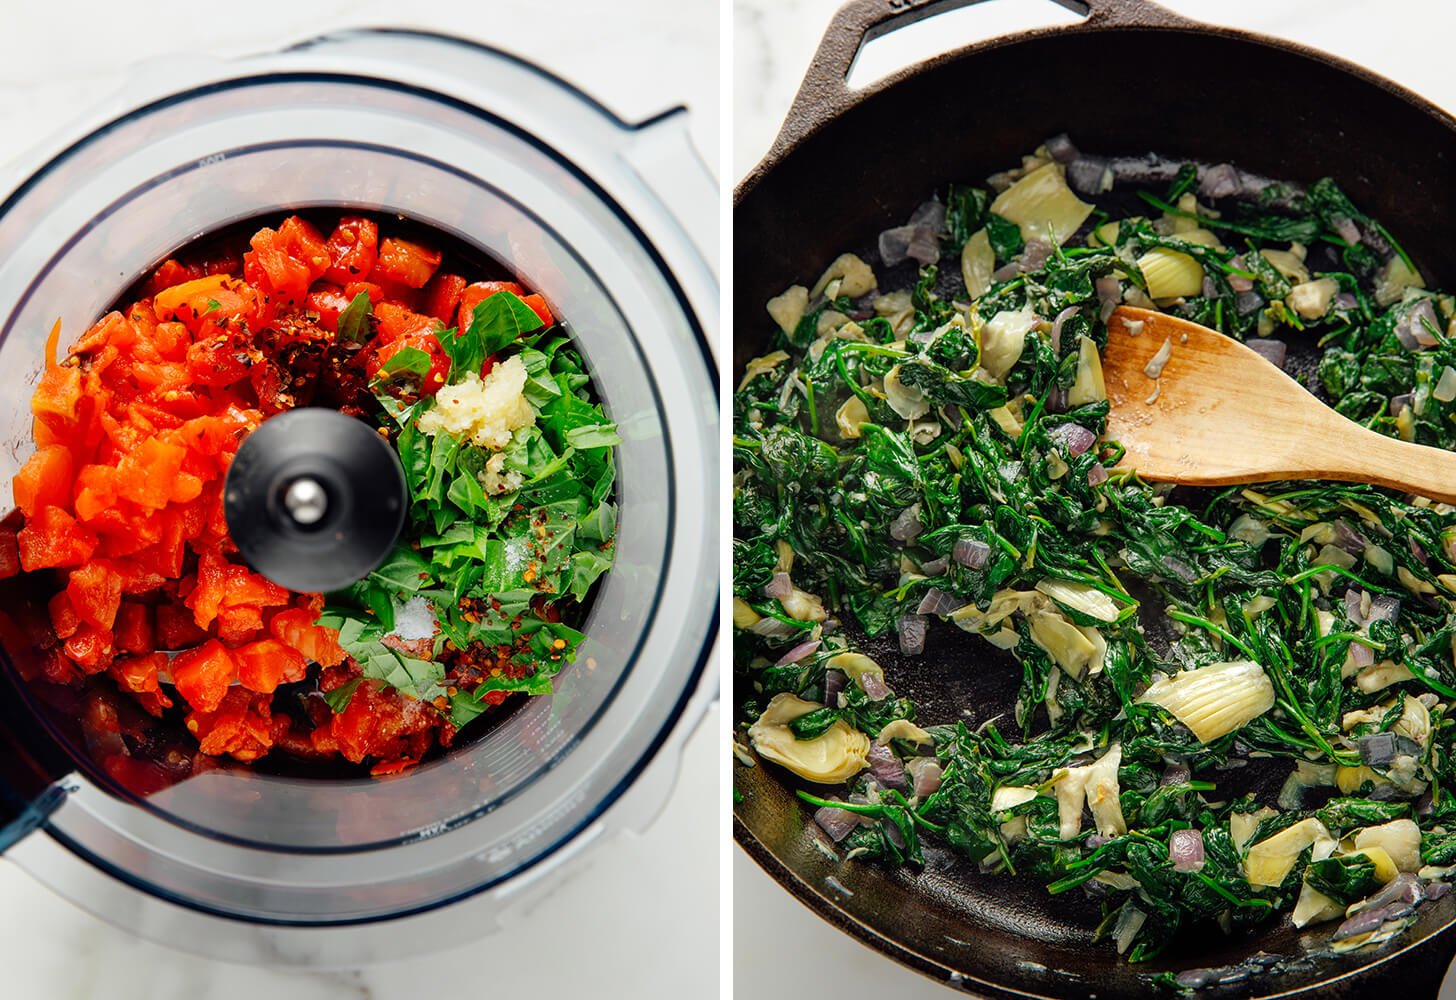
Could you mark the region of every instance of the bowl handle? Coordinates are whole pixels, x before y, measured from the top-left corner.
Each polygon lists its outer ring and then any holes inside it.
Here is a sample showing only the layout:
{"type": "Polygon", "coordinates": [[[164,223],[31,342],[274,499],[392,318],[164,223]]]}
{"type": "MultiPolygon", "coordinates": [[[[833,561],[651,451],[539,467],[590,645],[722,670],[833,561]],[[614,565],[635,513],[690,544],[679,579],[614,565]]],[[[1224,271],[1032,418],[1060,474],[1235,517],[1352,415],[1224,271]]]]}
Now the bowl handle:
{"type": "MultiPolygon", "coordinates": [[[[786,151],[856,102],[896,81],[898,73],[864,88],[851,90],[846,80],[864,43],[933,16],[979,3],[983,0],[852,0],[839,9],[822,38],[774,144],[755,174],[780,158],[786,151]]],[[[1196,27],[1198,23],[1147,0],[1051,0],[1086,19],[1081,25],[1045,30],[1078,31],[1117,27],[1196,27]]],[[[979,40],[972,48],[989,40],[979,40]]]]}

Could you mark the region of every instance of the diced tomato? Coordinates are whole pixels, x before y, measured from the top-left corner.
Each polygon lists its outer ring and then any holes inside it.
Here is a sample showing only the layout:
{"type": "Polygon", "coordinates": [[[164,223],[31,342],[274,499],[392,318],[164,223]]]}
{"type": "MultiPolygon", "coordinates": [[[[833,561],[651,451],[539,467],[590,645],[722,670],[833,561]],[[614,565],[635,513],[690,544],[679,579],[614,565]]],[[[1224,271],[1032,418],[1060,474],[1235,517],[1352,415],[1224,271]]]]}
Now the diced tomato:
{"type": "Polygon", "coordinates": [[[152,654],[156,648],[152,609],[146,605],[131,601],[122,601],[116,616],[114,627],[116,648],[121,651],[137,654],[152,654]]]}
{"type": "Polygon", "coordinates": [[[277,639],[266,638],[240,646],[233,652],[238,664],[240,682],[246,687],[259,693],[272,693],[280,683],[293,683],[304,679],[307,667],[305,657],[294,648],[277,639]]]}
{"type": "Polygon", "coordinates": [[[81,622],[66,590],[61,590],[48,601],[48,615],[58,639],[66,639],[75,634],[81,622]]]}
{"type": "Polygon", "coordinates": [[[346,216],[341,218],[327,242],[330,264],[324,275],[329,281],[341,286],[367,279],[375,264],[378,247],[378,225],[365,217],[346,216]]]}
{"type": "Polygon", "coordinates": [[[220,635],[229,639],[237,639],[248,633],[262,628],[262,608],[287,604],[290,595],[286,590],[243,566],[229,562],[213,552],[205,552],[200,558],[196,585],[188,595],[184,603],[193,610],[196,624],[205,629],[217,621],[220,635]]]}
{"type": "Polygon", "coordinates": [[[90,561],[71,572],[67,588],[72,606],[82,621],[109,630],[113,627],[121,601],[123,581],[114,564],[107,560],[98,559],[90,561]]]}
{"type": "Polygon", "coordinates": [[[207,638],[207,633],[196,625],[193,615],[187,609],[171,604],[161,604],[155,610],[155,627],[156,641],[159,648],[165,650],[181,650],[194,646],[207,638]]]}
{"type": "Polygon", "coordinates": [[[229,689],[213,710],[197,710],[187,716],[186,727],[198,738],[202,753],[217,756],[226,754],[242,761],[252,761],[266,754],[273,744],[275,730],[268,695],[254,695],[242,686],[229,689]]]}
{"type": "Polygon", "coordinates": [[[171,660],[171,672],[174,686],[191,707],[200,712],[213,712],[221,703],[237,673],[237,664],[220,641],[212,639],[195,648],[178,654],[171,660]]]}
{"type": "Polygon", "coordinates": [[[175,259],[169,258],[156,269],[143,288],[143,296],[148,297],[155,296],[158,292],[202,276],[204,271],[196,265],[185,265],[175,259]]]}
{"type": "Polygon", "coordinates": [[[339,286],[325,283],[318,283],[306,298],[306,307],[319,316],[319,325],[328,331],[337,333],[339,315],[352,301],[339,286]]]}
{"type": "Polygon", "coordinates": [[[80,369],[72,364],[45,370],[31,400],[31,410],[34,415],[44,421],[54,430],[61,431],[72,429],[78,420],[78,407],[82,398],[82,377],[80,369]]]}
{"type": "Polygon", "coordinates": [[[344,284],[344,296],[351,302],[361,293],[367,293],[372,305],[376,305],[384,300],[385,296],[383,288],[378,284],[371,282],[352,281],[344,284]]]}
{"type": "Polygon", "coordinates": [[[522,301],[532,309],[546,326],[550,326],[554,321],[552,314],[543,297],[538,294],[523,296],[522,301]]]}
{"type": "Polygon", "coordinates": [[[200,490],[200,482],[189,476],[192,482],[184,484],[178,481],[187,453],[186,447],[153,436],[143,441],[122,459],[116,470],[116,491],[119,496],[146,508],[159,509],[174,500],[184,502],[195,497],[200,490]]]}
{"type": "Polygon", "coordinates": [[[248,376],[252,362],[244,346],[226,334],[190,344],[186,352],[186,368],[189,380],[194,383],[206,386],[230,386],[248,376]]]}
{"type": "Polygon", "coordinates": [[[425,296],[424,309],[427,314],[437,319],[443,324],[449,324],[456,313],[461,296],[468,283],[464,277],[448,273],[437,273],[424,288],[425,296]]]}
{"type": "Polygon", "coordinates": [[[310,286],[330,268],[329,253],[316,229],[300,218],[295,216],[287,218],[278,231],[263,228],[251,240],[251,251],[244,254],[244,276],[249,283],[286,302],[298,303],[303,301],[310,286]]]}
{"type": "Polygon", "coordinates": [[[22,567],[29,572],[44,568],[80,565],[90,558],[98,543],[97,534],[78,524],[72,516],[58,507],[44,507],[18,532],[18,548],[22,567]]]}
{"type": "Polygon", "coordinates": [[[269,623],[269,632],[277,639],[301,653],[305,658],[324,667],[336,666],[344,662],[345,654],[339,644],[337,631],[323,626],[316,625],[317,612],[302,608],[295,608],[280,612],[272,617],[269,623]]]}
{"type": "Polygon", "coordinates": [[[40,448],[30,456],[14,477],[13,488],[15,503],[27,518],[34,517],[41,507],[50,506],[65,508],[70,506],[74,462],[70,450],[62,445],[49,445],[40,448]]]}
{"type": "Polygon", "coordinates": [[[378,256],[370,278],[376,281],[393,281],[410,288],[417,289],[424,287],[434,274],[442,259],[440,251],[398,238],[385,238],[379,243],[378,256]]]}
{"type": "Polygon", "coordinates": [[[0,579],[5,579],[17,575],[21,572],[21,566],[18,542],[15,530],[8,527],[0,526],[0,579]]]}
{"type": "Polygon", "coordinates": [[[486,299],[502,291],[508,291],[518,295],[524,294],[520,284],[512,282],[487,281],[471,283],[462,291],[458,309],[457,328],[462,331],[468,330],[473,318],[475,308],[486,299]]]}
{"type": "Polygon", "coordinates": [[[72,635],[64,643],[64,651],[67,657],[87,674],[99,673],[107,668],[114,658],[113,636],[110,630],[83,621],[72,635]]]}

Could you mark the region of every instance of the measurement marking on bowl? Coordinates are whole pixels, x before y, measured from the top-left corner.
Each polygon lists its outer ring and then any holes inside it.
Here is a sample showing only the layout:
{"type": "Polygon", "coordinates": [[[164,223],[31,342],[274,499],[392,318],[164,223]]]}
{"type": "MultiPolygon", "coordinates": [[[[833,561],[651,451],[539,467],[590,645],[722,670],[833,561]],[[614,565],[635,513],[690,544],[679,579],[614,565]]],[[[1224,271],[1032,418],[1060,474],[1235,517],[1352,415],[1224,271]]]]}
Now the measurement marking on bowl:
{"type": "Polygon", "coordinates": [[[197,162],[197,166],[201,167],[216,163],[221,162],[227,158],[227,154],[223,152],[217,152],[200,159],[197,162]]]}

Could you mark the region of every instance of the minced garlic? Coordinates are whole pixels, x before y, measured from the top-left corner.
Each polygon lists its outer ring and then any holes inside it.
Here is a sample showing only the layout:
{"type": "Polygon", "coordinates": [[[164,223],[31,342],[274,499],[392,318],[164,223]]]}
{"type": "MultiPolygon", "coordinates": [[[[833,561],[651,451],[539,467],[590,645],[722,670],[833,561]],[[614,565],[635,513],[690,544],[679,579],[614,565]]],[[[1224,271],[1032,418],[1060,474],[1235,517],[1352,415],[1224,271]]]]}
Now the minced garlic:
{"type": "Polygon", "coordinates": [[[427,435],[442,431],[466,438],[477,446],[499,451],[509,445],[514,431],[534,424],[535,412],[523,393],[528,374],[519,356],[512,356],[494,367],[483,379],[472,372],[460,383],[444,387],[437,394],[436,405],[420,418],[418,428],[427,435]]]}

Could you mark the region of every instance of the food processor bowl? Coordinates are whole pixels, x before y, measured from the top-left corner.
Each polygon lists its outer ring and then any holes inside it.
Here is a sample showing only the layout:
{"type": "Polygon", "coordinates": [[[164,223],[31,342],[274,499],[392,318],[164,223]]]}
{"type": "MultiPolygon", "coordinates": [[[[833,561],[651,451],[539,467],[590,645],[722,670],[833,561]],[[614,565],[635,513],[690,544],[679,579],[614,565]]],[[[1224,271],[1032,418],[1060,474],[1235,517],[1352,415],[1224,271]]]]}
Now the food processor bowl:
{"type": "MultiPolygon", "coordinates": [[[[6,855],[85,908],[147,936],[221,958],[345,965],[478,937],[505,905],[586,844],[620,828],[645,826],[668,795],[669,778],[625,795],[655,755],[672,754],[714,693],[709,667],[717,609],[717,391],[709,338],[716,324],[716,194],[712,179],[691,148],[682,109],[630,126],[564,82],[509,55],[455,39],[409,32],[357,30],[237,63],[194,67],[184,88],[173,74],[167,94],[142,84],[51,156],[38,156],[0,209],[0,509],[13,507],[9,480],[33,448],[28,400],[42,370],[44,339],[58,316],[68,344],[157,262],[192,239],[245,219],[327,207],[397,213],[499,261],[543,295],[566,324],[624,441],[617,450],[619,522],[615,561],[588,607],[580,656],[557,677],[555,694],[526,700],[491,731],[397,777],[324,780],[235,767],[211,770],[146,796],[120,786],[95,766],[63,721],[38,710],[21,743],[71,789],[38,832],[6,855]]],[[[11,627],[4,634],[3,669],[25,676],[30,650],[11,627]]]]}

